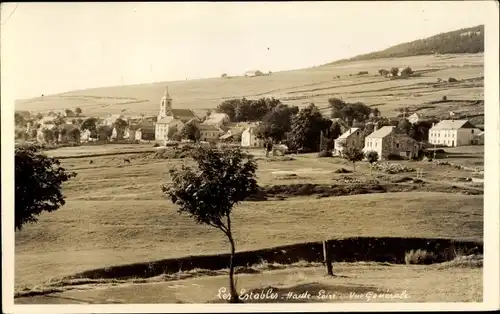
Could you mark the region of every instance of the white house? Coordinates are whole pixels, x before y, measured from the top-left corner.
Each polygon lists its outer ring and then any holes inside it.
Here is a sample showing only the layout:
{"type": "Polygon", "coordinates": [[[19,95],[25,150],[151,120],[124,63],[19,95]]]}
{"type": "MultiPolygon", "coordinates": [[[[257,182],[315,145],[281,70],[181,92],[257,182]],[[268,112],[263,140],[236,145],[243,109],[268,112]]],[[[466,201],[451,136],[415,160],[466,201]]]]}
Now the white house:
{"type": "Polygon", "coordinates": [[[170,117],[165,117],[157,121],[155,127],[155,140],[170,140],[170,138],[176,131],[180,131],[184,126],[184,123],[179,119],[169,116],[170,117]]]}
{"type": "Polygon", "coordinates": [[[255,148],[259,147],[259,148],[264,146],[264,139],[261,139],[257,138],[256,130],[256,126],[250,126],[244,130],[241,136],[241,146],[244,147],[255,148]]]}
{"type": "Polygon", "coordinates": [[[334,155],[341,155],[344,149],[351,148],[355,148],[362,149],[364,142],[364,135],[360,128],[351,128],[345,132],[337,138],[334,142],[334,155]]]}
{"type": "Polygon", "coordinates": [[[473,125],[467,120],[443,120],[433,126],[429,131],[429,143],[432,144],[449,146],[450,147],[480,144],[477,137],[482,131],[473,125]]]}

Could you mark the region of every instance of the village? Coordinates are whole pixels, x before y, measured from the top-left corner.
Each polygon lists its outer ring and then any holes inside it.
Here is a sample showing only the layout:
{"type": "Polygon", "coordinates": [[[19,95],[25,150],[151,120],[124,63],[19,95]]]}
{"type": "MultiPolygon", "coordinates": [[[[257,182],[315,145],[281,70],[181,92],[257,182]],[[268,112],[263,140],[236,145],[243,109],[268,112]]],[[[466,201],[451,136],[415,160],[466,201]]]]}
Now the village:
{"type": "MultiPolygon", "coordinates": [[[[33,117],[28,113],[22,118],[26,125],[25,138],[33,140],[41,144],[53,144],[57,147],[68,145],[75,145],[117,143],[154,143],[155,147],[175,146],[180,143],[197,142],[204,144],[240,146],[244,148],[258,149],[273,145],[270,149],[273,155],[290,153],[291,149],[281,139],[286,138],[286,134],[278,139],[266,136],[260,131],[261,121],[232,122],[228,114],[209,109],[204,117],[199,117],[194,110],[175,108],[167,87],[160,101],[158,116],[128,116],[116,114],[105,117],[81,117],[81,109],[77,108],[74,112],[68,109],[61,113],[50,112],[46,115],[33,117]]],[[[374,117],[373,113],[359,126],[355,119],[349,123],[340,118],[328,118],[330,127],[326,130],[322,130],[317,151],[330,151],[332,155],[342,156],[346,149],[356,149],[366,153],[374,151],[380,160],[395,158],[413,159],[421,157],[424,149],[440,147],[452,147],[484,144],[484,131],[463,118],[454,118],[455,112],[450,112],[450,118],[439,120],[435,118],[428,120],[417,113],[397,118],[385,119],[379,115],[374,117]],[[419,136],[411,137],[409,131],[417,125],[424,129],[419,136]],[[325,135],[330,130],[335,130],[330,146],[322,144],[329,139],[325,135]]]]}

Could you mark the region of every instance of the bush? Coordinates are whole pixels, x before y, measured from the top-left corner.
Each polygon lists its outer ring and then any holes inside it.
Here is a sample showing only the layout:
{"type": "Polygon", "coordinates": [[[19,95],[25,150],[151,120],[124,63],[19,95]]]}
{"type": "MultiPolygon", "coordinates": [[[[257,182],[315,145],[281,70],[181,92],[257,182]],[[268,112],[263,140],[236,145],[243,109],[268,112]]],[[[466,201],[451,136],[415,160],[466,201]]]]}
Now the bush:
{"type": "Polygon", "coordinates": [[[325,150],[321,151],[318,155],[318,157],[333,157],[333,155],[331,151],[329,150],[325,150]]]}
{"type": "Polygon", "coordinates": [[[446,95],[442,97],[442,101],[447,101],[447,96],[446,95]]]}
{"type": "Polygon", "coordinates": [[[370,73],[367,71],[360,71],[360,73],[359,71],[357,75],[365,75],[370,73]]]}
{"type": "Polygon", "coordinates": [[[336,173],[351,173],[353,172],[344,168],[339,168],[341,169],[337,169],[333,172],[336,173]]]}
{"type": "Polygon", "coordinates": [[[155,147],[159,147],[160,146],[159,143],[156,143],[152,146],[155,147]]]}
{"type": "Polygon", "coordinates": [[[450,77],[448,80],[449,83],[455,82],[459,82],[458,81],[456,78],[450,77]]]}
{"type": "Polygon", "coordinates": [[[405,257],[405,262],[407,265],[416,264],[422,264],[426,265],[431,264],[437,261],[437,257],[434,253],[426,251],[427,250],[416,249],[418,250],[412,250],[408,252],[406,252],[405,257]]]}

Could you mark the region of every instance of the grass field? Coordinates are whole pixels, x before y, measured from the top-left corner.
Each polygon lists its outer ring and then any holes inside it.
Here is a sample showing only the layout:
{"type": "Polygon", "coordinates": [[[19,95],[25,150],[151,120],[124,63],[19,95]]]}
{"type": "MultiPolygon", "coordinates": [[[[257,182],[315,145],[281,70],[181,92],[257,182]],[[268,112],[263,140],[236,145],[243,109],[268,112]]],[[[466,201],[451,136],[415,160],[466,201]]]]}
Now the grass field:
{"type": "Polygon", "coordinates": [[[321,107],[326,107],[328,98],[341,97],[347,101],[360,101],[372,106],[376,106],[384,116],[393,116],[398,114],[398,109],[405,105],[424,114],[441,115],[453,110],[470,115],[484,115],[484,106],[479,106],[468,103],[452,102],[430,105],[425,103],[439,100],[445,95],[451,100],[482,100],[484,96],[484,67],[483,54],[465,54],[444,56],[423,56],[351,62],[339,65],[327,65],[298,70],[277,72],[269,76],[251,77],[217,78],[98,88],[82,90],[18,101],[15,108],[21,110],[42,111],[72,109],[80,107],[85,115],[101,116],[115,113],[157,115],[159,101],[167,84],[176,108],[190,108],[203,111],[215,107],[226,99],[245,97],[249,99],[263,97],[275,97],[287,104],[302,106],[312,102],[321,107]],[[380,68],[411,66],[414,71],[419,71],[420,76],[407,79],[390,80],[377,75],[380,68]],[[460,82],[436,84],[438,78],[447,79],[455,77],[460,82]],[[359,71],[369,71],[368,75],[356,76],[359,71]]]}
{"type": "MultiPolygon", "coordinates": [[[[457,267],[440,265],[422,266],[395,265],[371,263],[338,263],[334,265],[335,277],[325,277],[324,267],[290,268],[268,271],[262,271],[251,274],[238,274],[237,279],[238,289],[245,303],[300,302],[368,302],[372,303],[383,302],[482,302],[482,267],[457,267]],[[269,291],[275,295],[274,299],[256,299],[255,294],[265,294],[269,291]]],[[[140,283],[114,283],[100,286],[84,285],[59,293],[30,297],[23,297],[15,300],[16,304],[44,303],[49,304],[75,304],[132,303],[136,304],[153,303],[224,303],[224,291],[228,291],[226,275],[211,277],[203,277],[181,280],[140,283]]]]}
{"type": "MultiPolygon", "coordinates": [[[[141,154],[62,159],[62,166],[78,172],[78,176],[64,185],[64,193],[67,197],[67,204],[56,212],[41,214],[38,224],[28,225],[16,234],[16,261],[15,278],[17,287],[36,285],[48,280],[94,268],[192,255],[227,252],[229,247],[223,234],[211,228],[197,224],[190,218],[178,215],[173,204],[161,195],[161,185],[169,181],[167,172],[169,167],[193,163],[189,160],[172,160],[152,159],[149,152],[141,154]],[[132,159],[130,164],[123,164],[123,157],[132,159]]],[[[407,166],[424,169],[424,179],[429,189],[410,192],[355,195],[322,198],[310,197],[291,197],[281,201],[275,200],[242,203],[234,211],[235,238],[238,251],[302,242],[321,240],[337,236],[371,236],[438,237],[481,240],[483,235],[483,195],[463,195],[457,188],[483,189],[470,183],[457,183],[455,179],[478,175],[473,172],[427,162],[397,161],[407,166]]],[[[339,174],[333,172],[339,168],[352,169],[352,165],[339,158],[317,158],[315,154],[308,154],[287,161],[259,159],[258,180],[262,186],[298,183],[343,183],[346,177],[362,180],[376,179],[383,183],[405,176],[415,177],[415,173],[388,174],[377,171],[370,172],[366,162],[359,163],[354,174],[339,174]],[[282,177],[284,172],[297,175],[291,178],[282,177]]],[[[477,157],[477,161],[482,160],[482,150],[476,147],[460,148],[459,153],[477,157]]],[[[129,146],[110,145],[101,147],[99,153],[129,149],[129,146]]],[[[68,148],[50,151],[53,156],[68,155],[68,148]]],[[[77,155],[81,152],[75,147],[70,153],[77,155]]]]}

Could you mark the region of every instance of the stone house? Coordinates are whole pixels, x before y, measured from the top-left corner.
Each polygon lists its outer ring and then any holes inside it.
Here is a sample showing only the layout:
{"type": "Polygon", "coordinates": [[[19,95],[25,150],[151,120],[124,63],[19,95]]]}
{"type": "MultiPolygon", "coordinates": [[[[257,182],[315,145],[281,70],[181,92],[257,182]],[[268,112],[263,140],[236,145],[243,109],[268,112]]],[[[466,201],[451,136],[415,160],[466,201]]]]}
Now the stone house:
{"type": "Polygon", "coordinates": [[[369,151],[376,151],[379,156],[379,160],[386,160],[392,155],[396,155],[405,158],[410,159],[417,156],[420,149],[420,145],[417,141],[410,137],[403,131],[394,126],[385,126],[366,136],[363,151],[365,153],[369,151]]]}
{"type": "Polygon", "coordinates": [[[345,132],[337,138],[334,142],[334,152],[333,150],[334,155],[342,155],[343,150],[349,148],[355,148],[362,149],[364,144],[364,135],[361,129],[357,128],[351,128],[345,132]]]}

